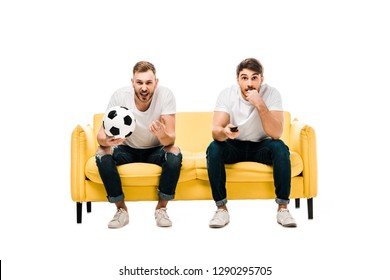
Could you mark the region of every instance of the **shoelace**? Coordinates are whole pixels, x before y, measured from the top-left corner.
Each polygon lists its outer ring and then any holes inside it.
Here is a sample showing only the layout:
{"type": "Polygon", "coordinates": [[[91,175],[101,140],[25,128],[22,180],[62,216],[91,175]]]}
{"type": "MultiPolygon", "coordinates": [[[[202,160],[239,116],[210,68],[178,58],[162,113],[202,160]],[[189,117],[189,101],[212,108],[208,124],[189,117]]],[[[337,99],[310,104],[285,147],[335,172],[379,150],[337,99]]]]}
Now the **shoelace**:
{"type": "Polygon", "coordinates": [[[214,215],[213,219],[220,219],[218,220],[222,219],[222,216],[228,211],[221,209],[220,209],[216,211],[214,215]]]}
{"type": "Polygon", "coordinates": [[[217,210],[216,210],[215,214],[217,214],[221,213],[221,215],[225,213],[226,211],[227,213],[227,211],[223,209],[219,209],[217,210]]]}
{"type": "Polygon", "coordinates": [[[119,220],[120,215],[123,211],[124,213],[124,210],[120,208],[120,210],[119,208],[114,216],[113,220],[119,220]]]}
{"type": "Polygon", "coordinates": [[[284,221],[289,221],[289,220],[293,221],[294,220],[290,213],[289,214],[289,210],[287,209],[282,209],[278,212],[282,213],[281,219],[284,221]]]}
{"type": "Polygon", "coordinates": [[[169,218],[169,217],[165,209],[160,209],[162,208],[158,209],[157,210],[157,216],[164,218],[169,218]]]}

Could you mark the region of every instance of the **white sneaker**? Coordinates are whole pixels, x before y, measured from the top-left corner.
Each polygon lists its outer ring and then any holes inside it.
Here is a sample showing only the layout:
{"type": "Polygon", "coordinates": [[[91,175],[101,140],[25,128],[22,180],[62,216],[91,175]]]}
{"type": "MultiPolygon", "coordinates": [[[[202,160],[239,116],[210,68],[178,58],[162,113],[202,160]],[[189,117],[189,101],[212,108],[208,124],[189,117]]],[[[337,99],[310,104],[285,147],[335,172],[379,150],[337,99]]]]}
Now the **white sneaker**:
{"type": "Polygon", "coordinates": [[[119,208],[113,218],[108,224],[108,228],[114,229],[123,227],[129,223],[129,216],[127,212],[123,208],[119,208]]]}
{"type": "Polygon", "coordinates": [[[283,226],[286,227],[297,227],[297,225],[294,218],[293,218],[288,209],[282,208],[277,212],[277,222],[283,226]]]}
{"type": "Polygon", "coordinates": [[[167,208],[160,208],[155,211],[155,218],[157,226],[162,227],[171,227],[172,225],[172,223],[166,211],[167,211],[167,208]]]}
{"type": "Polygon", "coordinates": [[[219,228],[223,227],[229,223],[230,219],[229,213],[227,210],[223,209],[218,209],[215,213],[209,224],[209,227],[214,228],[219,228]]]}

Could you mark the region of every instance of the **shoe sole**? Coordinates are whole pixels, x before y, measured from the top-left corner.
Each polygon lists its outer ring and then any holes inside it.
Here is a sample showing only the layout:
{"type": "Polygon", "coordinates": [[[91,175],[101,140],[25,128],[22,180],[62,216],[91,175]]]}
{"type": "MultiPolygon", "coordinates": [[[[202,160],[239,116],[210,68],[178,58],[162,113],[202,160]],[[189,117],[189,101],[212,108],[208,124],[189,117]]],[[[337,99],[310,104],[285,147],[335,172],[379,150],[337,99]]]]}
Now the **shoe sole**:
{"type": "Polygon", "coordinates": [[[224,225],[209,225],[210,228],[220,228],[224,227],[230,223],[228,222],[224,225]]]}
{"type": "MultiPolygon", "coordinates": [[[[168,219],[165,219],[165,221],[169,222],[165,224],[163,223],[158,223],[156,219],[156,226],[161,227],[171,227],[172,225],[172,221],[168,219]]],[[[163,220],[164,222],[164,219],[163,220]]]]}
{"type": "Polygon", "coordinates": [[[295,224],[289,224],[283,225],[282,223],[278,222],[278,224],[282,225],[284,227],[288,227],[291,228],[289,227],[293,228],[298,226],[295,224]]]}

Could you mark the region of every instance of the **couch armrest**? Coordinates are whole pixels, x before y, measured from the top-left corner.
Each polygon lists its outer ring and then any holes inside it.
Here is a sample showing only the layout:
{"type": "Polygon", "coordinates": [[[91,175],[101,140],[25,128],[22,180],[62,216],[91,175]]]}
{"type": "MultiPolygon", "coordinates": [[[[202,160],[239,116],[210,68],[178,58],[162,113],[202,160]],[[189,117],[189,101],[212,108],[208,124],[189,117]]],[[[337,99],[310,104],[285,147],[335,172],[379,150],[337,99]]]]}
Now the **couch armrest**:
{"type": "Polygon", "coordinates": [[[308,125],[296,119],[295,118],[291,124],[290,137],[290,149],[300,154],[302,158],[303,162],[303,172],[302,172],[304,183],[304,195],[308,198],[316,197],[318,189],[318,179],[317,158],[316,135],[314,129],[308,125]]]}
{"type": "Polygon", "coordinates": [[[71,136],[71,193],[73,201],[79,202],[84,201],[85,197],[85,165],[88,159],[93,156],[96,152],[97,146],[96,141],[96,137],[93,132],[93,127],[89,125],[83,126],[78,125],[74,129],[71,136]]]}

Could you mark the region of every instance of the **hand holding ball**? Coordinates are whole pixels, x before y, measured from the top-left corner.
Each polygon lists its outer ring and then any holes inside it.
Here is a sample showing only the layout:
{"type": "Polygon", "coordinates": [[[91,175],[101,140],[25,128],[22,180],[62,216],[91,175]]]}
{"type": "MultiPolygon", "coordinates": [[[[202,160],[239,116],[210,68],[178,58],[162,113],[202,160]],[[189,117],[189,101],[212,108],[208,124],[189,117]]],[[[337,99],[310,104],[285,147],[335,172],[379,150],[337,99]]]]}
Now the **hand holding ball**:
{"type": "Polygon", "coordinates": [[[136,121],[132,113],[128,108],[121,106],[115,106],[108,109],[105,114],[103,118],[103,126],[105,133],[109,136],[113,136],[116,138],[125,138],[129,136],[135,131],[136,121]]]}

